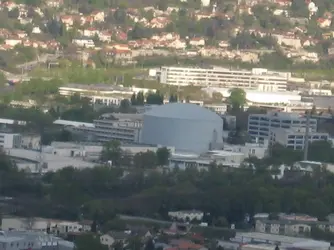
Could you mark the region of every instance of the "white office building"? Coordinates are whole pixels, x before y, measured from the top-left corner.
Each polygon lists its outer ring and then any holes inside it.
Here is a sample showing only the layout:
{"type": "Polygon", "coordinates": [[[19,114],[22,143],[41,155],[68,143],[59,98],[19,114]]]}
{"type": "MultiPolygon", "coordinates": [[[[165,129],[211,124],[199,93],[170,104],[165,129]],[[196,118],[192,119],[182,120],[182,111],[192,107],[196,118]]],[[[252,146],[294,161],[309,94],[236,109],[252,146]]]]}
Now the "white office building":
{"type": "Polygon", "coordinates": [[[287,86],[287,82],[290,76],[291,78],[291,73],[267,71],[267,69],[255,68],[250,71],[244,70],[232,70],[224,68],[212,67],[214,68],[168,67],[161,67],[160,83],[165,84],[181,86],[186,86],[190,85],[208,87],[236,88],[235,87],[248,89],[252,89],[267,92],[285,91],[287,86]]]}
{"type": "Polygon", "coordinates": [[[140,139],[141,132],[143,121],[143,114],[104,114],[100,119],[94,120],[94,127],[85,127],[83,126],[71,128],[75,131],[82,132],[92,135],[97,141],[102,142],[107,142],[112,140],[116,140],[127,143],[138,143],[140,139]]]}
{"type": "Polygon", "coordinates": [[[8,149],[15,148],[20,148],[21,146],[21,136],[20,134],[4,133],[0,133],[0,148],[8,149]]]}
{"type": "MultiPolygon", "coordinates": [[[[274,128],[282,128],[286,129],[293,128],[299,128],[306,127],[306,120],[307,120],[305,116],[294,113],[276,112],[269,112],[266,114],[253,114],[249,115],[248,122],[248,132],[254,141],[259,140],[261,141],[265,139],[269,139],[270,135],[270,131],[274,128]]],[[[317,120],[310,117],[310,127],[313,131],[317,131],[317,120]]]]}
{"type": "MultiPolygon", "coordinates": [[[[288,129],[284,128],[272,128],[270,132],[271,134],[270,139],[272,144],[273,143],[278,143],[286,147],[291,148],[295,150],[297,149],[300,150],[304,149],[305,140],[306,136],[305,137],[306,128],[292,128],[288,129]]],[[[322,141],[326,140],[327,141],[329,137],[329,133],[322,133],[310,130],[308,136],[310,144],[311,143],[315,141],[322,141]]]]}

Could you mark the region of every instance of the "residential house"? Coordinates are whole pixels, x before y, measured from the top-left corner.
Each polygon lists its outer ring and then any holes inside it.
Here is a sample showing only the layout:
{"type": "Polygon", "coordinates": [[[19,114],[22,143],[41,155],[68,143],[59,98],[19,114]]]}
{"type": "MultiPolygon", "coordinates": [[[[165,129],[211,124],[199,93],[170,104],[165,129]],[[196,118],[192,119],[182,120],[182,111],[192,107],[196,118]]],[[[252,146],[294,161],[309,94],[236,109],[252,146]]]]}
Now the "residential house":
{"type": "Polygon", "coordinates": [[[2,5],[4,5],[2,6],[8,9],[8,11],[10,11],[18,7],[18,6],[15,2],[9,1],[5,1],[5,3],[4,1],[2,5]]]}
{"type": "Polygon", "coordinates": [[[117,64],[125,65],[128,64],[132,63],[133,61],[132,51],[130,50],[119,50],[115,48],[110,50],[105,50],[105,54],[108,59],[108,61],[111,61],[117,64]]]}
{"type": "Polygon", "coordinates": [[[322,28],[329,28],[331,24],[331,19],[323,18],[318,18],[317,22],[319,27],[322,28]]]}
{"type": "Polygon", "coordinates": [[[102,31],[97,35],[99,36],[99,40],[103,42],[111,42],[112,38],[112,33],[109,31],[102,31]]]}
{"type": "Polygon", "coordinates": [[[204,214],[202,211],[194,210],[183,210],[179,211],[172,211],[168,212],[168,215],[170,218],[182,221],[194,221],[192,220],[202,221],[204,214]]]}
{"type": "Polygon", "coordinates": [[[166,17],[156,17],[151,20],[150,24],[149,24],[151,28],[154,28],[161,29],[165,27],[170,23],[170,19],[166,17]]]}
{"type": "Polygon", "coordinates": [[[48,0],[47,2],[46,0],[46,5],[49,7],[55,8],[59,8],[62,4],[63,6],[63,0],[48,0]]]}
{"type": "Polygon", "coordinates": [[[293,35],[287,34],[272,34],[272,37],[276,38],[278,44],[282,46],[287,46],[292,47],[296,49],[300,49],[302,47],[301,40],[293,35]]]}
{"type": "Polygon", "coordinates": [[[120,242],[125,243],[126,240],[129,236],[129,234],[122,232],[117,232],[113,231],[115,232],[109,232],[101,236],[100,237],[100,241],[102,245],[107,245],[110,250],[111,248],[116,242],[120,242]]]}
{"type": "Polygon", "coordinates": [[[68,15],[65,15],[60,17],[61,22],[67,26],[73,26],[74,22],[74,18],[73,17],[68,15]]]}
{"type": "Polygon", "coordinates": [[[5,45],[9,45],[13,47],[17,45],[22,44],[22,40],[18,38],[7,38],[9,39],[5,39],[5,45]]]}
{"type": "Polygon", "coordinates": [[[94,22],[104,22],[105,18],[105,15],[103,11],[97,10],[98,11],[93,11],[90,16],[92,17],[94,22]]]}
{"type": "Polygon", "coordinates": [[[95,35],[99,35],[99,30],[98,30],[94,28],[88,28],[83,31],[83,36],[86,37],[94,37],[95,35]]]}
{"type": "Polygon", "coordinates": [[[196,47],[201,46],[205,46],[205,42],[204,38],[198,37],[196,37],[189,40],[189,45],[196,47]]]}
{"type": "Polygon", "coordinates": [[[187,46],[187,44],[185,40],[179,39],[181,40],[177,39],[173,41],[168,44],[168,47],[171,48],[179,50],[181,49],[182,50],[186,48],[187,46]]]}
{"type": "Polygon", "coordinates": [[[296,236],[306,236],[310,234],[311,228],[315,226],[325,231],[334,232],[334,225],[329,222],[317,221],[302,221],[280,220],[274,220],[260,219],[256,221],[255,228],[255,232],[266,233],[283,235],[296,236]]]}
{"type": "Polygon", "coordinates": [[[37,26],[35,26],[34,28],[33,26],[32,33],[33,34],[41,34],[42,33],[41,29],[37,26]]]}
{"type": "Polygon", "coordinates": [[[95,45],[94,41],[90,38],[77,38],[72,40],[72,43],[80,47],[89,48],[94,48],[95,46],[95,45]]]}

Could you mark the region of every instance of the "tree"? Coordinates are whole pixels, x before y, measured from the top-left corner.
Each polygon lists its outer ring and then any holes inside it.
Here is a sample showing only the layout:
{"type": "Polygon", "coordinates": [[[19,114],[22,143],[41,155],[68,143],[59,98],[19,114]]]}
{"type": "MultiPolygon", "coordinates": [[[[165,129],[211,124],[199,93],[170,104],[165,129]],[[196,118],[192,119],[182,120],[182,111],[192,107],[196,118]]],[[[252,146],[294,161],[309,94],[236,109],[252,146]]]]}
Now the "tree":
{"type": "Polygon", "coordinates": [[[100,239],[96,235],[90,234],[82,234],[77,237],[76,238],[75,242],[76,248],[78,250],[87,250],[91,249],[100,250],[106,250],[109,248],[105,245],[103,245],[100,243],[100,239]]]}
{"type": "Polygon", "coordinates": [[[118,166],[121,158],[122,151],[120,142],[116,140],[112,140],[114,141],[110,141],[104,144],[101,154],[101,160],[105,162],[108,161],[112,161],[112,165],[117,166],[118,166]]]}
{"type": "Polygon", "coordinates": [[[178,102],[178,99],[177,94],[171,94],[169,99],[169,103],[173,103],[178,102]]]}
{"type": "Polygon", "coordinates": [[[166,11],[168,7],[168,1],[160,0],[159,0],[158,5],[158,9],[162,11],[166,11]]]}
{"type": "Polygon", "coordinates": [[[308,17],[309,13],[308,8],[307,10],[307,6],[304,1],[304,0],[292,0],[291,6],[291,10],[294,17],[308,17]]]}
{"type": "Polygon", "coordinates": [[[157,162],[159,166],[164,166],[168,164],[168,162],[170,155],[170,150],[167,148],[165,147],[161,147],[163,148],[158,148],[156,152],[157,158],[157,162]]]}
{"type": "Polygon", "coordinates": [[[164,96],[158,91],[155,93],[149,93],[146,98],[146,103],[148,104],[159,105],[163,104],[164,98],[164,96]]]}
{"type": "Polygon", "coordinates": [[[127,99],[123,99],[120,103],[119,111],[122,113],[129,113],[131,109],[131,104],[129,100],[127,99]]]}
{"type": "Polygon", "coordinates": [[[242,110],[247,101],[246,98],[246,92],[242,89],[236,88],[232,88],[234,89],[229,90],[230,95],[228,98],[228,103],[232,109],[232,111],[238,111],[242,110]]]}
{"type": "Polygon", "coordinates": [[[154,243],[152,239],[150,239],[146,242],[144,250],[155,250],[155,248],[154,243]]]}
{"type": "Polygon", "coordinates": [[[15,8],[11,10],[8,12],[8,17],[13,19],[17,19],[19,17],[20,13],[18,8],[15,8]]]}
{"type": "Polygon", "coordinates": [[[142,169],[148,169],[155,168],[157,165],[157,156],[155,152],[151,151],[146,151],[148,152],[141,152],[134,155],[133,161],[135,168],[142,169]]]}

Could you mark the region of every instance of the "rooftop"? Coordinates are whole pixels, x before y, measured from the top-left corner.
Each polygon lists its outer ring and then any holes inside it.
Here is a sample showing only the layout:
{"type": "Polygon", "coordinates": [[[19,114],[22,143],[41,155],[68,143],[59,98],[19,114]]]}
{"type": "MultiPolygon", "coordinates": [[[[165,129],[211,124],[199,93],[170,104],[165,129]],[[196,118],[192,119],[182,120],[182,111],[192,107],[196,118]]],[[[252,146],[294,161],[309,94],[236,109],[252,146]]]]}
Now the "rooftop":
{"type": "Polygon", "coordinates": [[[167,104],[154,107],[152,109],[145,113],[145,116],[149,116],[167,118],[181,119],[192,120],[203,121],[201,120],[214,121],[222,121],[221,117],[219,116],[215,113],[203,107],[201,107],[195,104],[185,103],[169,103],[167,104]]]}
{"type": "MultiPolygon", "coordinates": [[[[42,157],[44,162],[47,163],[47,167],[46,171],[55,171],[62,168],[69,166],[72,166],[76,168],[80,168],[93,167],[95,166],[95,164],[90,162],[84,161],[80,159],[76,158],[68,157],[61,156],[48,153],[42,153],[42,157]]],[[[6,152],[9,156],[10,156],[18,158],[27,159],[31,161],[39,162],[41,156],[40,152],[31,150],[19,149],[11,149],[6,152]]]]}
{"type": "Polygon", "coordinates": [[[53,122],[53,124],[57,125],[68,126],[79,127],[83,127],[94,128],[95,126],[93,123],[89,123],[81,122],[66,120],[58,119],[53,122]]]}

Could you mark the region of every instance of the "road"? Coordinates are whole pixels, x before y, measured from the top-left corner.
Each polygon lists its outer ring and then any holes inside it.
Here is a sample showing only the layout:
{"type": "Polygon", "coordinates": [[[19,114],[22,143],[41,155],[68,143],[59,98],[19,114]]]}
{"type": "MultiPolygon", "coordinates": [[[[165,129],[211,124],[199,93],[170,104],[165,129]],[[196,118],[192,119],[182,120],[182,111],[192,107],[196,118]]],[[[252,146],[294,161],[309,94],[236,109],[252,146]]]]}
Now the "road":
{"type": "Polygon", "coordinates": [[[140,221],[156,223],[165,224],[170,224],[173,222],[169,221],[159,220],[146,217],[135,216],[119,215],[119,218],[123,220],[127,220],[129,221],[134,220],[138,221],[138,220],[140,221]]]}
{"type": "Polygon", "coordinates": [[[32,61],[17,65],[16,68],[21,69],[28,71],[32,70],[34,67],[38,66],[38,64],[42,63],[46,63],[48,61],[52,61],[58,59],[59,55],[49,54],[41,54],[43,55],[39,56],[37,60],[32,61]]]}

